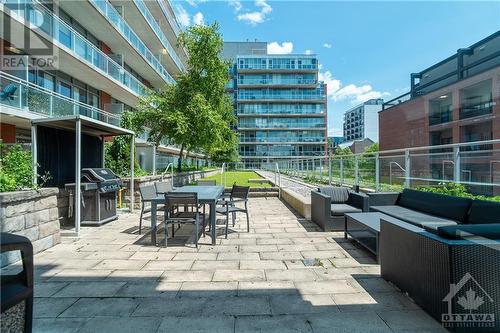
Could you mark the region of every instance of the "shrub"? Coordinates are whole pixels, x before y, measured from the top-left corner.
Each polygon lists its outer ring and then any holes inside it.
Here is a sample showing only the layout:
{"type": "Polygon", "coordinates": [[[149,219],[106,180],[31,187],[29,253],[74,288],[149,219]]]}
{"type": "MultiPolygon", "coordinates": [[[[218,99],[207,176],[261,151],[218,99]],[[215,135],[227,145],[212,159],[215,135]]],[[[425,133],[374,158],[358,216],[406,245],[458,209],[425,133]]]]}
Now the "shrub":
{"type": "Polygon", "coordinates": [[[453,196],[462,197],[481,200],[492,201],[500,202],[500,196],[491,196],[475,195],[468,192],[466,188],[463,184],[450,182],[442,184],[436,187],[432,186],[422,186],[417,188],[417,190],[453,196]]]}
{"type": "Polygon", "coordinates": [[[33,188],[32,178],[33,174],[32,161],[31,152],[23,149],[21,145],[14,145],[10,147],[0,144],[0,192],[6,192],[20,190],[28,188],[33,188]]]}

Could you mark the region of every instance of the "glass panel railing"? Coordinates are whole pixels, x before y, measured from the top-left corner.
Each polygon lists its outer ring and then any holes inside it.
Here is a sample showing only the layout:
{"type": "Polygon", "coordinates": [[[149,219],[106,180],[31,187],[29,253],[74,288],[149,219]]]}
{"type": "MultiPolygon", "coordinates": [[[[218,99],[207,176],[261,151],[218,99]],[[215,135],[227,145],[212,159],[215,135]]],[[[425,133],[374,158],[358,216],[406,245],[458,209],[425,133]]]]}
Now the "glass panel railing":
{"type": "Polygon", "coordinates": [[[238,100],[322,100],[326,99],[326,95],[319,94],[301,95],[286,95],[276,94],[272,95],[268,94],[253,94],[249,95],[243,94],[238,94],[238,100]]]}
{"type": "MultiPolygon", "coordinates": [[[[41,4],[34,1],[26,4],[23,0],[14,2],[10,2],[6,4],[10,9],[15,8],[24,8],[24,13],[22,18],[35,26],[39,25],[40,20],[46,23],[41,30],[51,37],[61,46],[67,49],[73,54],[84,62],[93,66],[97,69],[103,72],[138,95],[145,95],[148,89],[132,75],[120,66],[66,23],[47,9],[41,4]]],[[[17,13],[23,13],[20,9],[17,13]]]]}
{"type": "Polygon", "coordinates": [[[117,126],[120,126],[121,117],[110,113],[89,105],[79,102],[36,85],[27,81],[20,79],[5,73],[0,73],[0,105],[27,111],[43,115],[49,117],[59,117],[79,114],[117,126]]]}
{"type": "Polygon", "coordinates": [[[238,84],[241,85],[277,85],[281,84],[286,85],[313,85],[319,82],[315,79],[293,78],[292,79],[278,78],[267,78],[263,79],[253,78],[246,78],[242,79],[238,79],[238,84]]]}
{"type": "Polygon", "coordinates": [[[145,60],[160,74],[167,83],[174,84],[175,81],[165,68],[161,64],[157,57],[149,50],[132,29],[124,20],[113,6],[106,0],[89,0],[101,13],[121,34],[138,53],[142,55],[145,60]]]}
{"type": "Polygon", "coordinates": [[[152,29],[160,40],[162,44],[172,58],[179,69],[179,70],[184,71],[185,67],[173,48],[165,35],[161,29],[158,23],[154,18],[148,9],[143,0],[133,0],[139,10],[146,20],[152,29]]]}
{"type": "Polygon", "coordinates": [[[180,28],[178,23],[176,19],[171,13],[166,6],[164,2],[168,0],[157,0],[157,1],[159,4],[170,25],[176,36],[178,36],[180,32],[180,28]]]}

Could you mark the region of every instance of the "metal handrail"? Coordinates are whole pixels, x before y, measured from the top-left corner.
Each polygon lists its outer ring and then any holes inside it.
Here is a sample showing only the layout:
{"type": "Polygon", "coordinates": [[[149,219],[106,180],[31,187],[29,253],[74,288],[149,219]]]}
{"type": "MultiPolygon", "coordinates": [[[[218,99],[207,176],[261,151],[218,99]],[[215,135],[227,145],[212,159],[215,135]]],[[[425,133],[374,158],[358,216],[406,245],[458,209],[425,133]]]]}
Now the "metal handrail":
{"type": "Polygon", "coordinates": [[[227,181],[226,174],[225,175],[226,168],[227,166],[225,162],[222,164],[221,171],[221,183],[225,188],[226,184],[226,179],[227,181]],[[223,178],[224,176],[224,180],[223,182],[223,178]]]}
{"type": "Polygon", "coordinates": [[[391,186],[392,184],[392,165],[395,164],[404,172],[406,172],[406,169],[404,168],[398,163],[394,161],[391,161],[389,164],[389,182],[391,186]]]}
{"type": "Polygon", "coordinates": [[[164,179],[165,174],[168,172],[169,168],[171,169],[171,180],[172,190],[174,187],[174,169],[173,164],[171,161],[167,166],[163,173],[161,175],[161,181],[165,180],[164,179]]]}

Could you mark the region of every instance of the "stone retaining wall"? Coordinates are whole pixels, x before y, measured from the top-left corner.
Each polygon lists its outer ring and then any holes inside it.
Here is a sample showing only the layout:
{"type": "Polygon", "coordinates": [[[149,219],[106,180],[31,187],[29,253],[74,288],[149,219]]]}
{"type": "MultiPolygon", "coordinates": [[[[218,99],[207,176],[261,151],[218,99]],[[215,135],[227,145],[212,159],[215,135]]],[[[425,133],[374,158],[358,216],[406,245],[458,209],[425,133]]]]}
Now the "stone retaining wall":
{"type": "MultiPolygon", "coordinates": [[[[55,188],[41,188],[43,189],[0,193],[0,231],[12,233],[27,237],[32,242],[34,253],[38,253],[55,245],[60,243],[60,227],[58,201],[59,189],[55,188]]],[[[5,261],[10,262],[15,259],[11,253],[8,257],[2,256],[2,265],[4,265],[5,261]]]]}

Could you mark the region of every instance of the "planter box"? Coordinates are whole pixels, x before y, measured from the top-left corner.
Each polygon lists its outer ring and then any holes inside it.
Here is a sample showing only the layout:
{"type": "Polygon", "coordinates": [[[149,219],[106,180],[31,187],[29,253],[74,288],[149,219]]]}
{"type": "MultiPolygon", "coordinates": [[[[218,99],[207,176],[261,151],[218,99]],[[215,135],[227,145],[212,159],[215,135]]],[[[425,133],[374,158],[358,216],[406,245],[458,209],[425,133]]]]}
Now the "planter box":
{"type": "MultiPolygon", "coordinates": [[[[27,237],[33,243],[33,253],[39,253],[59,243],[60,243],[60,214],[58,206],[59,189],[55,188],[41,188],[43,189],[0,193],[0,231],[21,235],[27,237]]],[[[2,267],[20,259],[19,253],[14,252],[2,254],[2,267]]]]}

